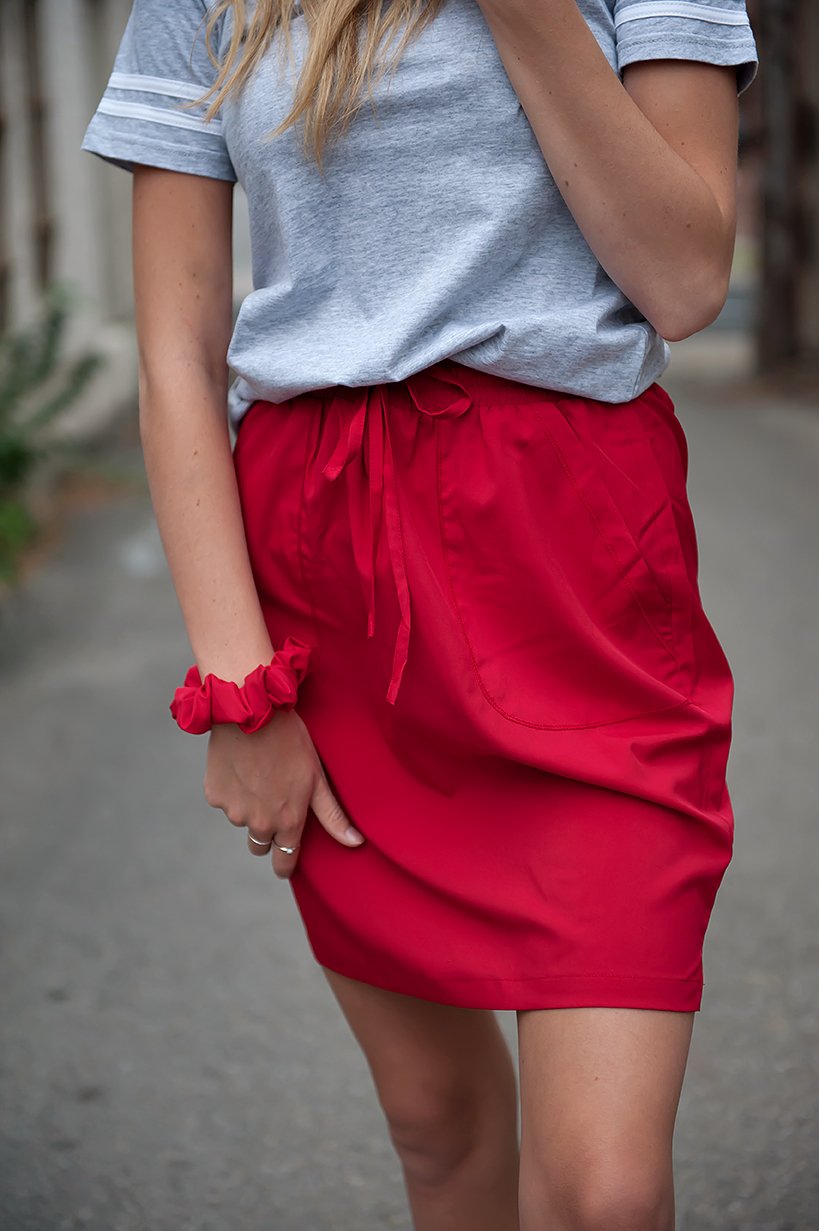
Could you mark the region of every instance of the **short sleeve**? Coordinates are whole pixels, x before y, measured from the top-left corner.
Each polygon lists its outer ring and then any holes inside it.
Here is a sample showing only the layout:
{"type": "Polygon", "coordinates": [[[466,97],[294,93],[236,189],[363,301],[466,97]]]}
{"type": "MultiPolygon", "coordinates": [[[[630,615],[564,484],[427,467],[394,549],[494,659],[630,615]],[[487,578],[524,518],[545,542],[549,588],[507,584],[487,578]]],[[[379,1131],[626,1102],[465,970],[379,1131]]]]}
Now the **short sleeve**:
{"type": "MultiPolygon", "coordinates": [[[[237,178],[224,138],[221,110],[207,123],[203,118],[209,101],[192,109],[181,105],[202,95],[214,82],[218,69],[209,58],[205,38],[207,0],[134,0],[108,82],[82,139],[81,148],[131,172],[135,163],[233,181],[237,178]]],[[[218,29],[211,38],[211,48],[218,49],[218,29]]]]}
{"type": "Polygon", "coordinates": [[[755,39],[746,10],[745,0],[631,0],[616,0],[614,7],[615,36],[618,71],[630,63],[661,58],[687,59],[727,66],[737,66],[737,94],[742,94],[756,77],[759,63],[755,39]]]}

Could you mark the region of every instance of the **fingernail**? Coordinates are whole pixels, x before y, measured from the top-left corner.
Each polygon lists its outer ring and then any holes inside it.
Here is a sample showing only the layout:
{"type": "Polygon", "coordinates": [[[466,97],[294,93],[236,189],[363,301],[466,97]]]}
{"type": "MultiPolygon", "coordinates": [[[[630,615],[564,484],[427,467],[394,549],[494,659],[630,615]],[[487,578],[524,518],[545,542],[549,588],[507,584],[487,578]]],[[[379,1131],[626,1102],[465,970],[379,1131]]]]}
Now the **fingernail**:
{"type": "Polygon", "coordinates": [[[360,842],[364,840],[363,835],[352,826],[348,826],[345,835],[348,840],[355,842],[360,842]]]}

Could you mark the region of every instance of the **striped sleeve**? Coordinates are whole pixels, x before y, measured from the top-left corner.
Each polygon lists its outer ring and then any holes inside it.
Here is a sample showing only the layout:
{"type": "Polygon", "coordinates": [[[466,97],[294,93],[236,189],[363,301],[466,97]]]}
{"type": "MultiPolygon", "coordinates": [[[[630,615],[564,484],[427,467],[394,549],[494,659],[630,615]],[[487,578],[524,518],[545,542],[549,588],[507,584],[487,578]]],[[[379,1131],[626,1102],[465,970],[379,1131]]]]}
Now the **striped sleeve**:
{"type": "Polygon", "coordinates": [[[747,14],[745,0],[616,0],[614,7],[616,50],[619,71],[629,63],[662,58],[684,59],[737,67],[737,94],[742,94],[756,77],[759,63],[755,37],[747,14]]]}
{"type": "MultiPolygon", "coordinates": [[[[83,137],[81,148],[131,172],[137,163],[231,181],[238,179],[224,139],[220,112],[207,122],[202,118],[210,100],[193,108],[183,105],[197,99],[212,85],[218,70],[210,61],[204,39],[208,0],[133,0],[126,27],[118,48],[108,82],[83,137]]],[[[215,30],[210,46],[218,48],[218,34],[215,30]]]]}

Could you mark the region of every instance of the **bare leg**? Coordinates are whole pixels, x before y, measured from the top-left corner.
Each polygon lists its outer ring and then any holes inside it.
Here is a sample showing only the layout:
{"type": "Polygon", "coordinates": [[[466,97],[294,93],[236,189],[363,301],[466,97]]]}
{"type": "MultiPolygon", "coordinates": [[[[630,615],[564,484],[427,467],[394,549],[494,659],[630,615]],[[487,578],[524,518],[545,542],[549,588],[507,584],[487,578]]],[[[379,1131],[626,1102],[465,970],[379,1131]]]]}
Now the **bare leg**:
{"type": "Polygon", "coordinates": [[[693,1026],[693,1013],[621,1008],[569,1008],[518,1012],[520,1064],[521,1125],[520,1211],[521,1231],[673,1231],[675,1224],[672,1139],[693,1026]]]}
{"type": "Polygon", "coordinates": [[[494,1013],[439,1004],[380,989],[343,976],[321,967],[368,1062],[393,1144],[400,1159],[416,1231],[518,1231],[518,1156],[516,1080],[513,1061],[494,1013]]]}

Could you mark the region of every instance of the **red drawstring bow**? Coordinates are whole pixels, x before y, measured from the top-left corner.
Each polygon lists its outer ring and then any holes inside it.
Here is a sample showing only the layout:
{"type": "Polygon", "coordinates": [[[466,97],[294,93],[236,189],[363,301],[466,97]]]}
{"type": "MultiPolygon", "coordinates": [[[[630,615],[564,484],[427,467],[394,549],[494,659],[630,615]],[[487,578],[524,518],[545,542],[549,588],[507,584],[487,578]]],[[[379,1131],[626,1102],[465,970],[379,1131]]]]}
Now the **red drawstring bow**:
{"type": "MultiPolygon", "coordinates": [[[[399,601],[400,619],[394,648],[392,673],[386,697],[389,703],[395,705],[408,655],[411,620],[411,607],[393,454],[388,425],[389,415],[384,391],[390,387],[381,384],[362,388],[360,402],[353,402],[352,416],[321,473],[333,481],[357,454],[362,453],[366,426],[367,450],[365,465],[369,483],[369,518],[351,517],[355,558],[366,584],[368,613],[367,637],[373,637],[375,629],[375,563],[382,518],[386,523],[387,539],[393,576],[399,601]]],[[[472,404],[468,391],[454,378],[424,370],[402,381],[416,408],[426,416],[454,419],[466,412],[472,404]],[[439,406],[442,385],[457,390],[459,394],[439,406]]]]}

